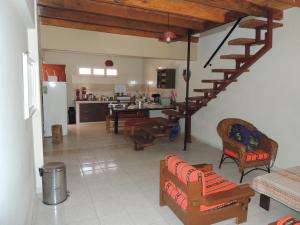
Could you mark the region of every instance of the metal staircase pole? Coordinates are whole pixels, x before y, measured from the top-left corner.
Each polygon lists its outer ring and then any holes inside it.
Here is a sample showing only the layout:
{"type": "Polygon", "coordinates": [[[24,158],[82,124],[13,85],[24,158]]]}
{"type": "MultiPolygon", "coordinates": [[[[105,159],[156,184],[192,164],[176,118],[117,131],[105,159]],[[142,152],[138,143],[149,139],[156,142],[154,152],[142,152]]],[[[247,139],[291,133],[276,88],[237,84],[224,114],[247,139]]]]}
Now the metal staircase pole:
{"type": "Polygon", "coordinates": [[[184,142],[184,149],[182,150],[186,151],[187,149],[188,136],[189,128],[189,115],[188,111],[189,93],[189,82],[191,73],[190,72],[190,55],[191,41],[191,37],[192,31],[190,30],[188,30],[188,37],[187,54],[187,64],[186,77],[187,75],[186,84],[186,89],[185,106],[185,125],[184,142]]]}

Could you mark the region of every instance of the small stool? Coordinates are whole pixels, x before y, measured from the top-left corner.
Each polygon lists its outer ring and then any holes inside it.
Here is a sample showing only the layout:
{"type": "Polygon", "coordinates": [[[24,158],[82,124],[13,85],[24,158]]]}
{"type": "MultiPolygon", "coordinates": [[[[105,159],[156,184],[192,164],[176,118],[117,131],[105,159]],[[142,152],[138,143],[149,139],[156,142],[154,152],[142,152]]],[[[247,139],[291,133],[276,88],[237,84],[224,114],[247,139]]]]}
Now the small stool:
{"type": "Polygon", "coordinates": [[[62,133],[62,125],[60,124],[54,124],[56,125],[52,125],[52,141],[54,144],[58,144],[62,143],[63,136],[62,133]]]}

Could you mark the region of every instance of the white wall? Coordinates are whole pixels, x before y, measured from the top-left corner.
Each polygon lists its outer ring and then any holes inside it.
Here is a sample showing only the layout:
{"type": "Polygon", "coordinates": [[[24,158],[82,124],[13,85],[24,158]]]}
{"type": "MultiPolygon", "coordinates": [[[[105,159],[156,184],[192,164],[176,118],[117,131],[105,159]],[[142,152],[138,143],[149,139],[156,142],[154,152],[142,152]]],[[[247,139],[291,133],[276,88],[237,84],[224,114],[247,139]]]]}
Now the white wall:
{"type": "MultiPolygon", "coordinates": [[[[42,167],[44,163],[43,154],[43,139],[42,118],[41,95],[41,89],[39,81],[36,87],[37,108],[35,112],[32,117],[33,134],[34,154],[35,169],[36,191],[37,193],[41,193],[42,189],[42,181],[38,169],[42,167]]],[[[39,34],[38,25],[38,19],[37,15],[36,4],[34,4],[32,9],[33,13],[34,23],[34,27],[29,29],[28,30],[28,51],[31,57],[37,64],[37,71],[40,72],[40,64],[41,62],[39,53],[39,49],[38,32],[39,34]]]]}
{"type": "MultiPolygon", "coordinates": [[[[1,70],[0,81],[1,86],[0,91],[1,100],[0,115],[0,163],[1,167],[0,174],[1,185],[0,200],[0,225],[17,225],[32,224],[32,207],[35,197],[34,149],[33,138],[33,120],[24,120],[23,100],[22,61],[22,53],[28,51],[27,38],[27,27],[32,25],[35,21],[31,21],[31,24],[25,23],[24,15],[20,13],[20,5],[15,6],[21,2],[15,3],[11,1],[1,1],[0,4],[0,66],[1,70]]],[[[29,13],[34,11],[24,8],[24,11],[29,10],[29,13]]],[[[33,5],[33,2],[28,5],[33,5]]],[[[27,3],[32,1],[26,1],[27,3]]]]}
{"type": "Polygon", "coordinates": [[[104,94],[111,95],[115,84],[127,84],[131,80],[136,80],[138,84],[144,84],[143,65],[143,59],[141,58],[120,56],[113,56],[92,54],[82,53],[75,53],[56,51],[44,51],[44,63],[55,64],[66,64],[66,70],[68,86],[68,106],[72,106],[74,104],[75,94],[75,88],[83,86],[87,87],[88,92],[91,90],[95,94],[99,95],[104,94]],[[106,59],[111,59],[114,63],[113,68],[117,68],[119,73],[117,77],[106,77],[84,76],[78,74],[78,67],[106,68],[105,63],[106,59]]]}
{"type": "MultiPolygon", "coordinates": [[[[186,42],[176,42],[169,44],[163,43],[153,38],[146,38],[134,36],[121,35],[105,33],[93,31],[89,31],[67,28],[41,25],[41,44],[43,49],[56,50],[72,51],[99,54],[108,54],[128,56],[167,59],[185,59],[186,55],[186,42]]],[[[191,55],[193,59],[197,59],[197,44],[192,42],[191,55]]]]}
{"type": "MultiPolygon", "coordinates": [[[[288,167],[300,164],[300,149],[299,145],[300,135],[299,129],[300,125],[300,103],[299,99],[300,93],[299,85],[300,81],[300,69],[299,65],[300,59],[300,8],[290,9],[285,11],[284,27],[274,30],[274,47],[254,65],[250,68],[251,72],[245,74],[240,77],[237,82],[230,85],[225,92],[221,93],[218,98],[210,102],[207,107],[203,108],[194,115],[192,121],[192,134],[203,141],[221,150],[221,141],[216,131],[216,127],[219,121],[228,117],[235,117],[244,119],[256,125],[259,129],[278,142],[279,146],[279,152],[276,163],[276,167],[288,167]]],[[[201,37],[198,48],[198,59],[196,63],[192,65],[191,90],[194,88],[209,87],[201,84],[201,79],[223,78],[222,74],[217,75],[210,72],[211,68],[203,69],[203,65],[227,33],[229,28],[225,31],[214,33],[201,37]]],[[[243,51],[243,47],[230,47],[225,45],[219,54],[213,61],[213,68],[234,68],[233,62],[218,59],[220,54],[225,54],[238,53],[243,51]]],[[[236,30],[231,38],[240,37],[254,37],[254,32],[250,30],[240,28],[236,30]]],[[[179,94],[182,94],[181,88],[184,83],[181,79],[181,83],[177,86],[179,94]]],[[[198,94],[191,91],[192,96],[198,94]]]]}

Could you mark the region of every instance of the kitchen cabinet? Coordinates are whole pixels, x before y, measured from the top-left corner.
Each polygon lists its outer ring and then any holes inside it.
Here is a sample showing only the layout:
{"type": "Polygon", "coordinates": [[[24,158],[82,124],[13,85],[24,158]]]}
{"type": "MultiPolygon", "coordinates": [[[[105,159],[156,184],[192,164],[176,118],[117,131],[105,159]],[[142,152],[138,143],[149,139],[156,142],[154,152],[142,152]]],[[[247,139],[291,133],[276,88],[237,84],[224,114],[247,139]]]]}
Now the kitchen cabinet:
{"type": "Polygon", "coordinates": [[[175,78],[176,70],[174,69],[158,69],[157,72],[157,88],[166,89],[175,89],[175,78]]]}
{"type": "Polygon", "coordinates": [[[77,118],[76,119],[77,123],[99,122],[105,121],[106,119],[106,115],[108,115],[109,111],[108,104],[110,103],[104,102],[91,102],[93,101],[83,102],[85,101],[79,102],[79,100],[76,104],[77,111],[76,109],[77,118]]]}

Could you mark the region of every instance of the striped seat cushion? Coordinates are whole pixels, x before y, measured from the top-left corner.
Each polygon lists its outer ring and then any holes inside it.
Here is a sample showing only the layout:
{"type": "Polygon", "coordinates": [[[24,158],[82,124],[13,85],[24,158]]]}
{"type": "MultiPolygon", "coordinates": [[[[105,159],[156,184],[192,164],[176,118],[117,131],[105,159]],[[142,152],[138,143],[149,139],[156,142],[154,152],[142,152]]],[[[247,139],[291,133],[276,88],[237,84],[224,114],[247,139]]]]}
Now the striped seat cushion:
{"type": "Polygon", "coordinates": [[[300,221],[298,221],[294,218],[290,216],[285,216],[287,217],[284,217],[277,222],[276,224],[279,225],[300,225],[300,221]]]}
{"type": "Polygon", "coordinates": [[[165,158],[166,162],[167,168],[173,175],[177,176],[179,180],[186,184],[189,182],[192,182],[201,180],[202,174],[203,173],[195,168],[196,167],[191,166],[187,163],[180,159],[178,156],[174,155],[170,155],[165,158]]]}
{"type": "Polygon", "coordinates": [[[237,185],[225,179],[216,173],[212,171],[210,172],[208,172],[204,173],[204,178],[202,183],[203,187],[203,196],[225,191],[230,190],[236,187],[237,185]]]}
{"type": "MultiPolygon", "coordinates": [[[[269,158],[269,154],[262,150],[258,149],[250,152],[247,152],[246,157],[246,161],[250,161],[265,160],[269,158]]],[[[228,149],[224,149],[224,153],[234,158],[239,158],[238,154],[237,153],[232,151],[228,149]]]]}

